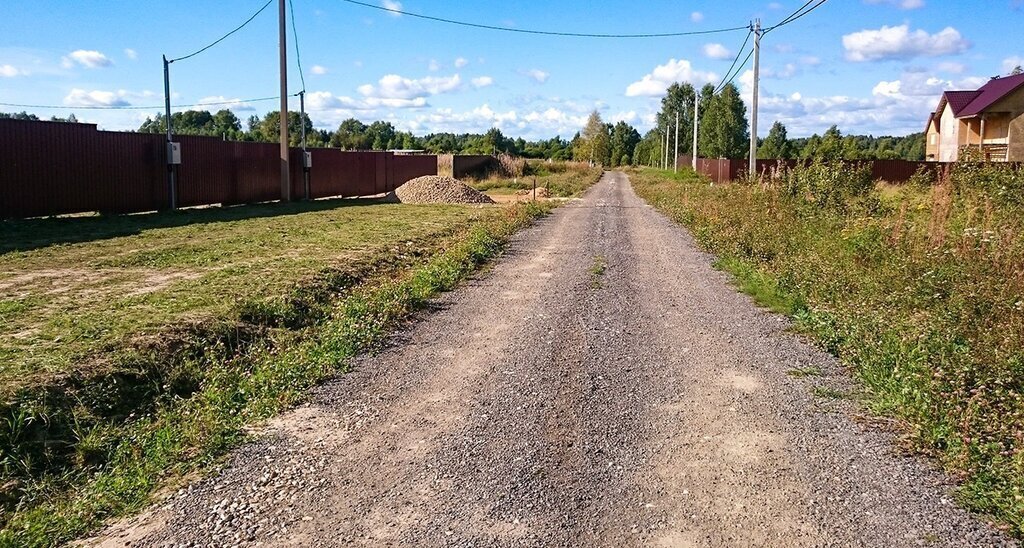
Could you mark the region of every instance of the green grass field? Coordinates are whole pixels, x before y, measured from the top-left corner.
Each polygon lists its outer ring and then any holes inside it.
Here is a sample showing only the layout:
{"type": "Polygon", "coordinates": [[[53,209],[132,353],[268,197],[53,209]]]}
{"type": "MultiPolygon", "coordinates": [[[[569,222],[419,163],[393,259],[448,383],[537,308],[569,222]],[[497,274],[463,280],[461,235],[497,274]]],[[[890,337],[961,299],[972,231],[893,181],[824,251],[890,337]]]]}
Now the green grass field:
{"type": "Polygon", "coordinates": [[[168,327],[226,317],[258,301],[283,296],[302,280],[335,265],[357,265],[382,255],[419,251],[420,240],[449,234],[488,213],[487,209],[453,206],[377,204],[346,199],[284,205],[274,204],[125,216],[27,220],[0,223],[0,393],[5,393],[81,367],[101,367],[106,351],[130,341],[155,336],[168,327]]]}

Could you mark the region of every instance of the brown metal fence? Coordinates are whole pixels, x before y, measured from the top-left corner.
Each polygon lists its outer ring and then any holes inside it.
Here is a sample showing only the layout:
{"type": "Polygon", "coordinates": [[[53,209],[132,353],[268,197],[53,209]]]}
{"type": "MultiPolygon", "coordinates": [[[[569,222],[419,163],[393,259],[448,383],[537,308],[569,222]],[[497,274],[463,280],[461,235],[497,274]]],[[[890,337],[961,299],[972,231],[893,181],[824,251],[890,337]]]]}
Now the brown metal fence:
{"type": "Polygon", "coordinates": [[[453,177],[460,178],[470,175],[482,175],[497,166],[497,160],[494,156],[486,155],[457,155],[453,157],[452,168],[453,177]]]}
{"type": "MultiPolygon", "coordinates": [[[[17,218],[94,211],[118,213],[150,211],[167,208],[170,203],[167,176],[165,136],[156,134],[98,131],[96,125],[0,119],[0,218],[17,218]]],[[[182,152],[182,164],[176,168],[178,204],[183,207],[216,204],[230,205],[281,199],[279,146],[272,143],[233,142],[210,137],[177,136],[182,152]]],[[[437,174],[437,157],[432,155],[405,156],[386,152],[348,152],[335,149],[312,149],[312,167],[309,172],[309,190],[312,198],[339,196],[368,196],[386,193],[414,177],[437,174]]],[[[301,149],[292,149],[290,159],[293,200],[306,197],[301,149]]]]}

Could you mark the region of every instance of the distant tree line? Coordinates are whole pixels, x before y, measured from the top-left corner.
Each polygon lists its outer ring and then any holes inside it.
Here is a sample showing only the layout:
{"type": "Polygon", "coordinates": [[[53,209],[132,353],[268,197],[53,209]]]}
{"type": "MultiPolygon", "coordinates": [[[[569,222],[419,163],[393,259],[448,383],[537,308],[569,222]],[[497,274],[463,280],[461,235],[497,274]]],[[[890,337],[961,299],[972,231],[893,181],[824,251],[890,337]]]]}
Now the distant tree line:
{"type": "MultiPolygon", "coordinates": [[[[432,153],[484,154],[505,153],[532,158],[570,159],[571,154],[570,143],[558,137],[545,140],[533,141],[505,137],[499,129],[493,128],[482,134],[433,133],[420,137],[404,131],[398,131],[390,122],[378,121],[367,124],[353,118],[344,120],[334,132],[315,128],[309,116],[289,111],[289,143],[297,147],[301,142],[301,131],[304,123],[306,129],[307,145],[311,147],[332,147],[347,150],[422,150],[432,153]]],[[[172,127],[175,134],[215,136],[230,140],[264,142],[279,142],[279,111],[269,112],[262,117],[250,116],[244,126],[231,110],[224,109],[215,113],[191,110],[172,114],[172,127]]],[[[166,127],[163,114],[146,120],[137,131],[148,133],[165,133],[166,127]]]]}
{"type": "MultiPolygon", "coordinates": [[[[656,125],[642,137],[636,129],[624,121],[613,124],[605,123],[597,111],[591,113],[584,128],[569,141],[556,137],[535,141],[506,137],[497,127],[480,134],[433,133],[423,136],[397,130],[390,122],[378,121],[367,124],[353,118],[345,120],[333,131],[317,129],[308,115],[289,111],[289,141],[292,146],[300,145],[302,128],[305,124],[308,146],[341,148],[347,150],[422,150],[432,153],[485,154],[504,153],[530,158],[585,161],[607,166],[636,165],[661,165],[664,144],[663,139],[668,132],[670,154],[674,152],[676,116],[679,112],[679,154],[692,154],[693,109],[697,99],[696,89],[688,83],[675,83],[669,87],[656,117],[656,125]]],[[[775,121],[765,139],[759,139],[758,158],[819,158],[924,160],[925,135],[917,133],[902,137],[859,135],[843,135],[835,125],[819,136],[789,139],[784,124],[775,121]]],[[[710,83],[701,89],[699,105],[698,148],[700,156],[712,158],[745,158],[749,149],[749,125],[745,106],[736,87],[730,82],[716,94],[710,83]]],[[[272,111],[261,117],[252,115],[243,123],[231,110],[223,109],[214,113],[204,110],[191,110],[172,113],[172,123],[175,134],[211,136],[240,141],[278,142],[280,112],[272,111]]],[[[165,133],[165,117],[159,113],[155,118],[147,118],[137,130],[146,133],[165,133]]],[[[0,118],[40,121],[34,113],[0,113],[0,118]]],[[[53,116],[50,121],[77,122],[75,114],[64,118],[53,116]]]]}
{"type": "MultiPolygon", "coordinates": [[[[38,116],[23,111],[18,113],[10,113],[0,112],[0,119],[10,119],[32,121],[42,121],[38,116]]],[[[59,122],[78,123],[78,121],[73,113],[67,117],[63,118],[56,116],[51,117],[49,121],[59,122]]]]}

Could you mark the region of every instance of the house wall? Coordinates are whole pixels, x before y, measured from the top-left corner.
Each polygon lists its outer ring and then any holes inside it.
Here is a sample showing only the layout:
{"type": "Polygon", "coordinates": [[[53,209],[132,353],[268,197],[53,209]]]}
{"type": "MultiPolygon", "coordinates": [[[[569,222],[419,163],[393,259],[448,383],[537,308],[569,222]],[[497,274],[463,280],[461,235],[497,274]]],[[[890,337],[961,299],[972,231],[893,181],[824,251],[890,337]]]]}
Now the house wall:
{"type": "MultiPolygon", "coordinates": [[[[1024,162],[1024,88],[1021,88],[991,106],[990,111],[1003,112],[1008,112],[1007,134],[1008,150],[1007,160],[1013,162],[1024,162]]],[[[985,132],[988,133],[988,127],[985,132]]]]}
{"type": "Polygon", "coordinates": [[[939,152],[938,161],[949,162],[956,161],[958,157],[961,122],[956,119],[952,111],[951,107],[947,104],[941,114],[940,123],[939,152]]]}
{"type": "Polygon", "coordinates": [[[935,119],[929,123],[925,139],[925,147],[926,145],[925,158],[928,161],[939,161],[940,137],[937,124],[939,120],[935,119]]]}

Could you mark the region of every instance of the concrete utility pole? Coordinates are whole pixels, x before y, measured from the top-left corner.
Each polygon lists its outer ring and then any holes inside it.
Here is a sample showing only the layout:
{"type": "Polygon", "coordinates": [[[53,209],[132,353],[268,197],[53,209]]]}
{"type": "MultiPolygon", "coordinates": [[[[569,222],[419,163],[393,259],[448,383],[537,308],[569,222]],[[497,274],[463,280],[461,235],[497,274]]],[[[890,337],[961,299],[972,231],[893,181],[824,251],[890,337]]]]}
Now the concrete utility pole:
{"type": "Polygon", "coordinates": [[[754,44],[753,81],[752,110],[750,142],[749,175],[753,177],[757,176],[757,142],[758,112],[759,78],[759,55],[761,32],[761,24],[760,19],[756,19],[753,32],[755,37],[754,44]]]}
{"type": "Polygon", "coordinates": [[[699,90],[695,93],[693,113],[694,114],[693,127],[692,159],[692,167],[695,172],[697,170],[698,160],[698,132],[699,122],[698,118],[700,95],[699,90]]]}
{"type": "Polygon", "coordinates": [[[286,202],[291,200],[290,170],[289,165],[288,120],[288,107],[287,103],[288,97],[287,87],[286,20],[286,0],[279,0],[279,41],[280,63],[280,149],[281,171],[281,200],[286,202]]]}
{"type": "MultiPolygon", "coordinates": [[[[166,55],[162,55],[164,78],[166,135],[167,144],[165,146],[168,155],[170,155],[170,146],[173,141],[169,83],[169,67],[170,61],[167,60],[166,55]]],[[[175,169],[170,158],[168,158],[167,162],[170,209],[177,209],[177,201],[175,175],[175,169]]]]}
{"type": "Polygon", "coordinates": [[[679,124],[680,114],[677,110],[675,120],[675,143],[673,160],[673,164],[674,172],[678,172],[678,163],[679,141],[679,124]]]}

